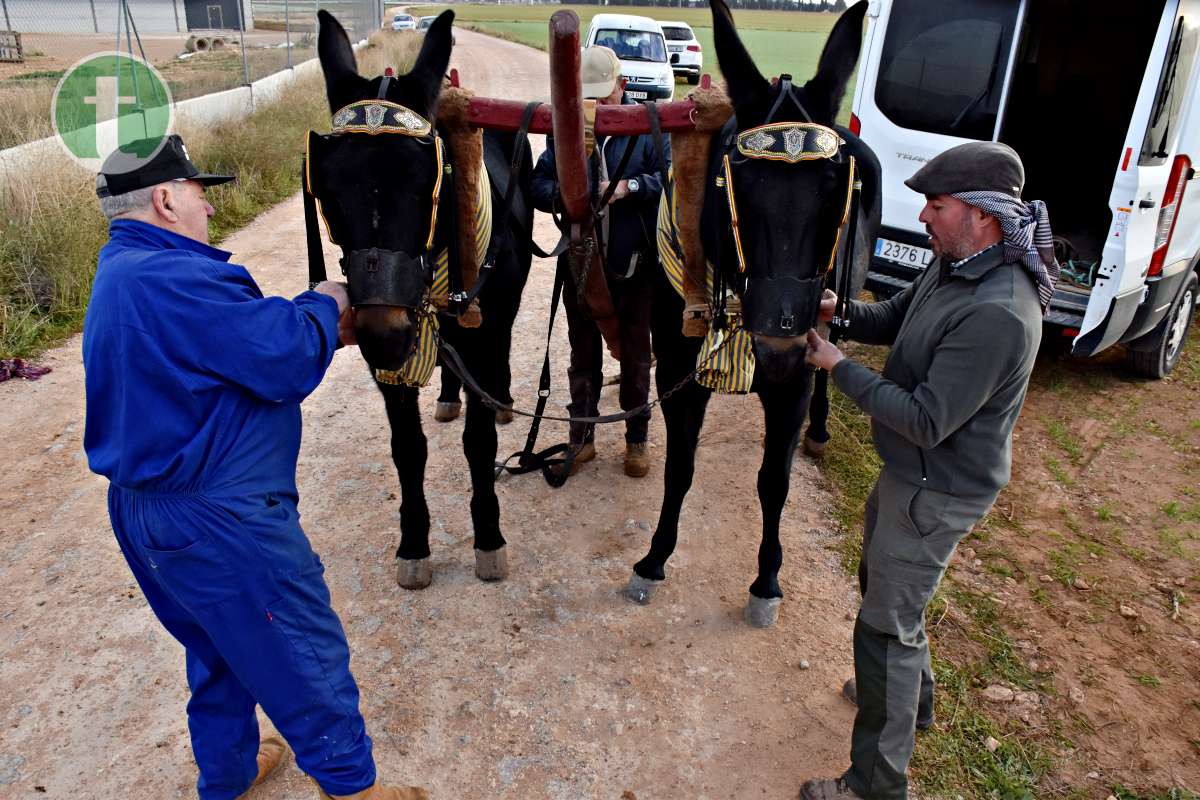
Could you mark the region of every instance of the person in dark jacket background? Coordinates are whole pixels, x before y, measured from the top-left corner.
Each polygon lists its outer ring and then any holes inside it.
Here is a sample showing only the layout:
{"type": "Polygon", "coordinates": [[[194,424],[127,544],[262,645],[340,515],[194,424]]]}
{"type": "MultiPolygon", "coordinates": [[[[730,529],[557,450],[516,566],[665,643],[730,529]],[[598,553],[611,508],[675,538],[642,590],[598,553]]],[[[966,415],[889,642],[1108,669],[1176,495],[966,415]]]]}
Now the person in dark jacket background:
{"type": "MultiPolygon", "coordinates": [[[[872,418],[874,441],[884,465],[866,506],[859,576],[863,599],[854,630],[855,676],[842,690],[858,707],[852,735],[850,769],[839,779],[810,780],[803,785],[800,800],[895,800],[907,797],[907,769],[918,729],[933,725],[933,678],[923,615],[957,544],[987,512],[1011,475],[1011,435],[1021,409],[1042,334],[1042,318],[1058,275],[1046,207],[1039,201],[1023,203],[1024,168],[1016,152],[1002,143],[972,142],[949,150],[927,163],[905,185],[927,197],[919,220],[926,225],[936,260],[904,291],[881,303],[848,302],[846,336],[866,343],[892,345],[881,375],[850,360],[813,330],[808,334],[808,363],[828,370],[839,389],[872,418]]],[[[821,306],[821,318],[831,322],[837,297],[827,291],[821,306]]]]}
{"type": "Polygon", "coordinates": [[[110,240],[101,250],[83,335],[86,405],[84,446],[92,471],[109,478],[108,509],[116,540],[149,605],[166,629],[184,646],[189,696],[187,714],[201,800],[233,800],[271,775],[285,759],[288,749],[277,735],[260,739],[255,705],[264,711],[295,752],[297,762],[318,784],[318,797],[363,800],[424,800],[425,790],[379,786],[343,627],[331,606],[322,564],[300,526],[295,475],[301,432],[300,404],[321,382],[340,342],[353,344],[353,317],[344,285],[327,281],[291,299],[264,296],[248,272],[207,241],[211,208],[204,188],[234,179],[198,171],[179,137],[171,135],[148,161],[119,151],[106,158],[96,185],[102,209],[111,222],[110,240]]]}
{"type": "MultiPolygon", "coordinates": [[[[620,407],[625,411],[647,403],[649,397],[651,356],[650,323],[652,271],[657,266],[656,217],[668,165],[660,163],[654,141],[648,134],[635,137],[631,157],[596,227],[601,256],[620,329],[620,407]]],[[[558,268],[567,274],[563,292],[571,351],[569,375],[571,402],[567,409],[572,416],[597,416],[602,382],[603,346],[600,330],[581,308],[568,266],[568,255],[559,256],[558,268]]],[[[609,47],[593,46],[584,49],[581,66],[584,97],[597,99],[600,104],[622,104],[625,84],[618,59],[609,47]]],[[[609,187],[608,172],[617,168],[630,141],[629,137],[599,137],[588,168],[593,201],[597,201],[609,187]]],[[[546,213],[562,209],[552,140],[547,137],[547,147],[534,168],[532,194],[535,207],[546,213]]],[[[640,478],[649,472],[647,440],[650,411],[626,421],[625,474],[640,478]]],[[[595,457],[594,426],[574,423],[570,427],[571,452],[574,456],[571,471],[595,457]]],[[[669,142],[663,137],[664,155],[669,163],[669,142]]]]}

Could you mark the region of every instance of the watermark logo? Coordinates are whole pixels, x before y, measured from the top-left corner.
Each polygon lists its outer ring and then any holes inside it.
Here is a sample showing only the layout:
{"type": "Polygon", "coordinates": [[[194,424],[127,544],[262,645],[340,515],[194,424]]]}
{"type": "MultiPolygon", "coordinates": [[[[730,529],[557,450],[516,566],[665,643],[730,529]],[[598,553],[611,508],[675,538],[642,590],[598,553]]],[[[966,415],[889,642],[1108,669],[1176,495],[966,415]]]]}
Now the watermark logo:
{"type": "Polygon", "coordinates": [[[98,172],[105,158],[118,149],[134,156],[128,168],[135,169],[153,157],[161,147],[170,131],[172,114],[172,102],[168,84],[153,66],[128,53],[106,52],[88,56],[68,69],[56,88],[52,105],[53,124],[57,137],[68,154],[80,165],[92,172],[98,172]]]}

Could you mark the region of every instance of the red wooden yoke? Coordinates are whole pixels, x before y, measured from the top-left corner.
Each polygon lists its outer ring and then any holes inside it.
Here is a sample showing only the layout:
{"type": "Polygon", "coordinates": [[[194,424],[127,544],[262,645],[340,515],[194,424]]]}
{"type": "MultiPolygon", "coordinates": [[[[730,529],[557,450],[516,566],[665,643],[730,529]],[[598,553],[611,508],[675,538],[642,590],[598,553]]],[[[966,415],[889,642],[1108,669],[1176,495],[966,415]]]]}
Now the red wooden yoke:
{"type": "MultiPolygon", "coordinates": [[[[554,135],[557,173],[567,219],[578,224],[590,214],[587,181],[584,107],[580,69],[580,20],[573,11],[561,10],[554,13],[549,22],[551,104],[542,104],[534,113],[528,133],[554,135]]],[[[515,131],[519,129],[526,104],[519,101],[474,97],[469,100],[468,122],[480,128],[515,131]]],[[[650,133],[649,118],[644,105],[597,106],[593,132],[600,137],[650,133]]],[[[657,104],[663,133],[695,130],[694,103],[686,100],[657,104]]],[[[710,78],[706,74],[701,82],[704,88],[710,87],[710,78]]],[[[451,82],[457,86],[457,71],[451,73],[451,82]]]]}

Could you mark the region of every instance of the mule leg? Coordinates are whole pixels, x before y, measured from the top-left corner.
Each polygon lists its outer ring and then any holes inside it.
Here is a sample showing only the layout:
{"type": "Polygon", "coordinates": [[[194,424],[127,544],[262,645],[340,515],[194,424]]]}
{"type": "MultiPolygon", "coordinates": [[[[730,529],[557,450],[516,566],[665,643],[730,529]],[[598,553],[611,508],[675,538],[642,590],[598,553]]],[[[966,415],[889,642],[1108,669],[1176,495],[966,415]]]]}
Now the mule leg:
{"type": "MultiPolygon", "coordinates": [[[[466,419],[462,439],[471,477],[472,495],[470,506],[474,532],[474,547],[476,554],[476,576],[485,581],[504,580],[508,573],[506,542],[501,532],[498,498],[495,493],[495,465],[498,446],[495,412],[474,393],[468,390],[466,419]]],[[[496,348],[487,346],[485,336],[472,337],[471,346],[464,349],[473,356],[466,360],[467,366],[480,382],[482,388],[495,396],[497,388],[496,348]]]]}
{"type": "MultiPolygon", "coordinates": [[[[634,573],[625,591],[627,598],[639,604],[648,604],[659,583],[665,579],[665,564],[676,548],[679,518],[683,502],[691,486],[694,473],[696,448],[711,392],[692,382],[661,405],[667,432],[667,451],[664,469],[664,494],[657,526],[647,555],[634,565],[634,573]]],[[[656,378],[660,395],[672,387],[689,372],[695,358],[685,355],[679,368],[670,371],[661,355],[656,378]]]]}
{"type": "Polygon", "coordinates": [[[391,429],[391,455],[397,470],[401,491],[401,541],[396,553],[397,581],[404,589],[421,589],[429,585],[432,579],[428,538],[430,523],[430,517],[424,493],[424,477],[427,458],[427,441],[421,426],[418,403],[418,390],[412,387],[376,384],[384,398],[388,418],[391,429]]]}
{"type": "Polygon", "coordinates": [[[462,384],[459,378],[443,364],[440,368],[440,391],[435,408],[435,420],[441,422],[448,422],[454,420],[460,415],[461,407],[460,393],[462,388],[462,384]]]}
{"type": "Polygon", "coordinates": [[[779,523],[789,490],[791,469],[798,438],[804,420],[811,388],[811,380],[806,373],[802,386],[768,384],[759,391],[764,411],[766,428],[763,459],[758,476],[757,486],[762,511],[763,531],[758,556],[758,575],[750,588],[750,597],[745,612],[747,622],[757,627],[768,627],[776,621],[783,594],[778,583],[778,573],[782,563],[782,548],[779,537],[779,523]]]}
{"type": "MultiPolygon", "coordinates": [[[[711,392],[692,381],[661,405],[667,436],[667,450],[664,467],[664,494],[658,522],[647,555],[634,565],[633,574],[624,590],[625,596],[634,603],[649,604],[656,589],[665,578],[665,564],[674,551],[677,542],[679,517],[684,499],[690,489],[694,474],[695,452],[711,392]]],[[[695,366],[702,339],[683,337],[681,330],[682,301],[667,282],[663,270],[655,270],[651,282],[651,313],[652,349],[657,361],[655,372],[656,389],[659,397],[674,388],[695,366]]]]}
{"type": "MultiPolygon", "coordinates": [[[[502,327],[502,331],[497,334],[502,337],[500,343],[502,350],[502,356],[497,363],[498,379],[496,399],[512,407],[514,402],[511,392],[511,370],[510,361],[511,355],[512,321],[502,327]]],[[[496,411],[496,424],[510,424],[513,420],[514,416],[511,411],[496,411]]]]}
{"type": "Polygon", "coordinates": [[[807,454],[815,458],[823,458],[830,436],[827,427],[830,408],[829,391],[829,373],[824,370],[818,370],[815,376],[813,393],[808,412],[809,425],[804,435],[803,442],[804,449],[807,454]]]}

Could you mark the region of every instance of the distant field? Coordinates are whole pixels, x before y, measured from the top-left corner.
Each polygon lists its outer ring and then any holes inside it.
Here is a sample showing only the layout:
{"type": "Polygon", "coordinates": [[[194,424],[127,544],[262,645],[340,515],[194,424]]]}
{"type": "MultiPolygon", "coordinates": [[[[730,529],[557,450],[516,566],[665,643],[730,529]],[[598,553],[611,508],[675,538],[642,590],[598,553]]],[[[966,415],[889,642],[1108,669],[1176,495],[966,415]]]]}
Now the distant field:
{"type": "MultiPolygon", "coordinates": [[[[734,13],[739,32],[763,74],[769,77],[785,72],[793,74],[800,83],[812,76],[825,39],[837,18],[835,14],[745,10],[734,13]]],[[[599,6],[543,5],[539,6],[491,5],[455,5],[456,24],[496,34],[542,49],[547,47],[547,21],[554,12],[561,9],[573,9],[581,19],[581,36],[585,36],[592,17],[597,13],[614,13],[616,6],[599,6]]],[[[710,10],[706,8],[694,9],[640,7],[619,7],[623,11],[662,20],[686,22],[693,28],[703,49],[704,71],[720,77],[713,44],[710,10]]],[[[447,7],[430,7],[424,14],[439,13],[447,7]]]]}

